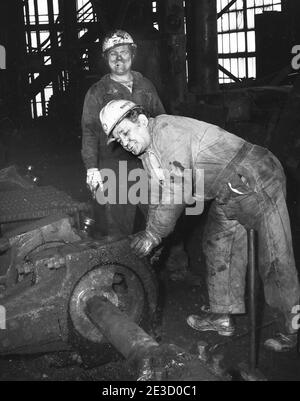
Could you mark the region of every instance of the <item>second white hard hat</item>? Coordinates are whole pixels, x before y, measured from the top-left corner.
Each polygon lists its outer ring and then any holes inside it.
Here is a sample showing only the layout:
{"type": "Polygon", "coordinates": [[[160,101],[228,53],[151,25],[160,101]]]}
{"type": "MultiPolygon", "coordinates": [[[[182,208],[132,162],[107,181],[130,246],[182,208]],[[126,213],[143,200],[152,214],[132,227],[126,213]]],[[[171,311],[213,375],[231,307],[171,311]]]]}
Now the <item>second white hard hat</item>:
{"type": "Polygon", "coordinates": [[[132,37],[128,32],[121,30],[116,30],[107,36],[106,36],[103,42],[102,49],[103,53],[104,53],[118,46],[123,45],[130,45],[135,48],[137,47],[132,37]]]}

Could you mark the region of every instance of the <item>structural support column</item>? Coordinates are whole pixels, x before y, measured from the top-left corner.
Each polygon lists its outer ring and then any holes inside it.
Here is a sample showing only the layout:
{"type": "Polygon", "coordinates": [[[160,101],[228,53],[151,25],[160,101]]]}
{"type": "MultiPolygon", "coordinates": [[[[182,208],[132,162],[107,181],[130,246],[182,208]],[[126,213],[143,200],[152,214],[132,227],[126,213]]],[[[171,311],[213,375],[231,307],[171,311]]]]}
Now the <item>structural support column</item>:
{"type": "Polygon", "coordinates": [[[189,85],[190,89],[202,95],[212,93],[217,91],[219,87],[218,80],[218,47],[217,24],[217,15],[216,0],[186,0],[187,14],[187,40],[189,80],[189,85]]]}
{"type": "Polygon", "coordinates": [[[183,0],[160,0],[158,3],[158,15],[159,29],[162,39],[162,47],[163,71],[164,81],[166,86],[165,91],[168,95],[170,102],[169,107],[171,112],[176,112],[176,106],[181,103],[184,99],[187,89],[186,60],[186,42],[184,24],[185,9],[184,9],[183,0]]]}
{"type": "Polygon", "coordinates": [[[60,12],[62,16],[64,26],[63,45],[66,50],[67,56],[67,68],[69,75],[69,84],[70,86],[74,85],[75,87],[78,82],[78,75],[81,69],[80,53],[77,49],[78,45],[77,18],[77,10],[75,1],[64,0],[60,0],[60,12]]]}

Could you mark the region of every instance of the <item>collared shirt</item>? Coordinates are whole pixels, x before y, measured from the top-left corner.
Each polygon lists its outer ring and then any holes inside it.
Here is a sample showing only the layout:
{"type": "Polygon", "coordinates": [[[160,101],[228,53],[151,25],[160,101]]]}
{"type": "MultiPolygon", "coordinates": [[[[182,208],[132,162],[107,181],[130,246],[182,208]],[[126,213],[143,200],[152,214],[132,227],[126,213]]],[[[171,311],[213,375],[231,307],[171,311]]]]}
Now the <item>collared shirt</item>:
{"type": "Polygon", "coordinates": [[[133,156],[122,148],[119,144],[113,143],[108,146],[106,144],[107,138],[100,123],[99,114],[102,108],[108,103],[113,100],[123,99],[132,101],[144,107],[151,117],[155,117],[166,112],[152,83],[138,72],[132,71],[133,79],[133,85],[132,92],[124,85],[115,81],[110,78],[110,74],[105,75],[102,79],[93,85],[86,94],[83,110],[82,119],[82,157],[86,168],[95,168],[102,167],[102,163],[107,159],[132,160],[133,156]]]}

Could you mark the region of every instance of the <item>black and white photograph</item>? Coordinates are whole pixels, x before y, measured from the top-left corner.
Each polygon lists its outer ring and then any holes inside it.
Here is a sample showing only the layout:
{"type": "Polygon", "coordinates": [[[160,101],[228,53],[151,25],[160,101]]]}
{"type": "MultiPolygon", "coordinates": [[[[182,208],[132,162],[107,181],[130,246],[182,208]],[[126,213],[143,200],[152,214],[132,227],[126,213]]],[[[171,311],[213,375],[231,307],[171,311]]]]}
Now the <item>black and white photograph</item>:
{"type": "Polygon", "coordinates": [[[291,382],[300,380],[300,0],[0,0],[0,382],[92,382],[95,396],[125,399],[170,396],[197,399],[202,395],[201,382],[269,381],[291,382]]]}

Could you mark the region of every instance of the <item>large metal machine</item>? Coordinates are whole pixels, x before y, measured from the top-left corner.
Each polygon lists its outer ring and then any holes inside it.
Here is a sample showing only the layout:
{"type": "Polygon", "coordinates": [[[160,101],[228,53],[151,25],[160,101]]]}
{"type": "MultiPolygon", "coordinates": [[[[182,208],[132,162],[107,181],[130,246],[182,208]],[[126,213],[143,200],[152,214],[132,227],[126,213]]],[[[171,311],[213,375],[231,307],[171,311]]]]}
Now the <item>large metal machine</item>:
{"type": "Polygon", "coordinates": [[[69,216],[54,215],[28,224],[6,234],[0,239],[2,252],[0,260],[2,274],[0,278],[0,294],[1,304],[6,310],[6,329],[0,331],[0,355],[19,354],[65,350],[75,347],[80,351],[90,348],[100,354],[107,343],[100,331],[90,322],[84,311],[85,304],[89,298],[97,295],[108,300],[126,314],[133,322],[140,323],[146,315],[148,321],[155,312],[157,295],[155,280],[148,264],[136,258],[131,252],[127,239],[114,242],[96,241],[88,237],[85,233],[75,228],[72,220],[69,216]]]}

